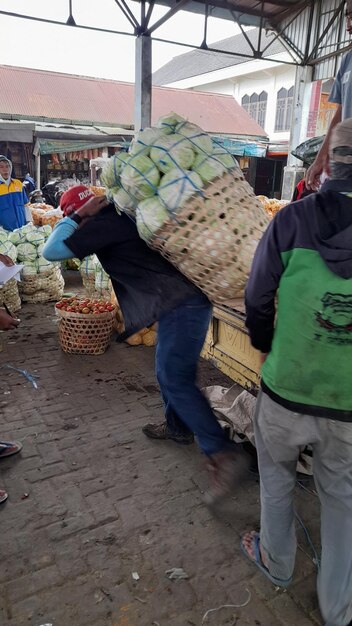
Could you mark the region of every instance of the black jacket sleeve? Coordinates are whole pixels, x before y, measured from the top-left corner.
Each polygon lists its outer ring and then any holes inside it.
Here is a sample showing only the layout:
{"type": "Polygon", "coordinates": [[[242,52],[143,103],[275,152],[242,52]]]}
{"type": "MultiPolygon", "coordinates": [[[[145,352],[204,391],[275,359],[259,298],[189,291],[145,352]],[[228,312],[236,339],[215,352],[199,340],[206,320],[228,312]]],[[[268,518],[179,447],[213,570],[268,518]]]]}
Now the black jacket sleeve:
{"type": "Polygon", "coordinates": [[[246,325],[248,329],[253,347],[264,353],[270,352],[274,332],[275,310],[275,298],[281,276],[284,269],[280,254],[278,239],[278,216],[276,216],[270,224],[263,236],[256,250],[254,257],[249,279],[247,284],[245,297],[246,311],[246,325]]]}

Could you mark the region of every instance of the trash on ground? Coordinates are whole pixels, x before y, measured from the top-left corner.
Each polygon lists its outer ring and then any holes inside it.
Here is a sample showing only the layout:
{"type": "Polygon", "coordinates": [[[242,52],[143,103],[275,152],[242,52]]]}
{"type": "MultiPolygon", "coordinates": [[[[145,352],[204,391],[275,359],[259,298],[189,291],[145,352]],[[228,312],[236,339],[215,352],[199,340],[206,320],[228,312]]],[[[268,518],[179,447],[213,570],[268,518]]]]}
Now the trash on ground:
{"type": "Polygon", "coordinates": [[[35,379],[39,377],[38,376],[30,374],[27,370],[23,370],[15,367],[9,364],[5,364],[1,366],[4,368],[11,369],[18,372],[24,376],[33,386],[36,390],[38,387],[38,385],[35,379]]]}
{"type": "Polygon", "coordinates": [[[139,572],[132,572],[132,576],[133,580],[138,581],[140,578],[139,574],[137,573],[139,572]]]}
{"type": "Polygon", "coordinates": [[[175,567],[165,571],[166,576],[171,580],[175,580],[188,579],[189,577],[187,573],[182,569],[184,568],[177,568],[175,567]]]}
{"type": "Polygon", "coordinates": [[[219,606],[219,607],[207,610],[205,614],[204,614],[201,622],[201,626],[206,623],[209,614],[213,612],[216,612],[224,608],[242,608],[248,605],[251,599],[251,592],[247,589],[246,588],[247,595],[247,599],[244,603],[240,604],[228,604],[219,606]]]}

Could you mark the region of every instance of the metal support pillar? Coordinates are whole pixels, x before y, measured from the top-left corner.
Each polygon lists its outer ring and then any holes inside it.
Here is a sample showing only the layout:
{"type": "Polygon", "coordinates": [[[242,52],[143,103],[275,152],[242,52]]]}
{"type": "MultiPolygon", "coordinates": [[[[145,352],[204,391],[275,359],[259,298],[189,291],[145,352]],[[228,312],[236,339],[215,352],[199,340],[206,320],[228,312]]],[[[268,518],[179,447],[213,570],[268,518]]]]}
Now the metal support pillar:
{"type": "Polygon", "coordinates": [[[296,75],[293,102],[293,107],[291,128],[288,155],[288,160],[287,165],[292,166],[302,166],[302,162],[291,155],[291,150],[297,147],[300,143],[306,139],[309,115],[309,110],[310,96],[312,84],[312,67],[308,66],[298,66],[296,69],[296,75]]]}
{"type": "Polygon", "coordinates": [[[151,125],[151,107],[152,85],[152,43],[150,35],[141,35],[136,37],[135,52],[135,122],[134,127],[136,133],[141,129],[151,125]]]}
{"type": "Polygon", "coordinates": [[[39,189],[41,188],[41,178],[40,159],[40,152],[37,152],[39,153],[35,155],[35,178],[36,188],[39,189]]]}

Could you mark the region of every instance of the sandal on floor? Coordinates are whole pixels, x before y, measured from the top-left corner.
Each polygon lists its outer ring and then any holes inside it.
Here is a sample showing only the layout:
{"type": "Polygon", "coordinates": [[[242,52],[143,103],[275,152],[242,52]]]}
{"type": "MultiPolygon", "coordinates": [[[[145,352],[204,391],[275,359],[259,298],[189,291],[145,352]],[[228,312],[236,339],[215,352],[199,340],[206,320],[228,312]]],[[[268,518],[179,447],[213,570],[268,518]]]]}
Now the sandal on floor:
{"type": "Polygon", "coordinates": [[[3,458],[16,454],[20,452],[22,448],[22,444],[19,442],[15,441],[11,442],[7,442],[3,441],[0,440],[0,459],[3,458]]]}
{"type": "Polygon", "coordinates": [[[0,503],[1,503],[7,500],[8,496],[7,492],[3,490],[0,490],[0,503]]]}
{"type": "Polygon", "coordinates": [[[242,539],[240,546],[242,551],[249,560],[260,569],[261,572],[276,586],[285,588],[289,586],[292,581],[292,576],[288,579],[280,579],[275,577],[271,575],[267,567],[263,563],[261,556],[260,549],[260,533],[251,533],[252,546],[254,554],[254,559],[247,550],[242,539]]]}

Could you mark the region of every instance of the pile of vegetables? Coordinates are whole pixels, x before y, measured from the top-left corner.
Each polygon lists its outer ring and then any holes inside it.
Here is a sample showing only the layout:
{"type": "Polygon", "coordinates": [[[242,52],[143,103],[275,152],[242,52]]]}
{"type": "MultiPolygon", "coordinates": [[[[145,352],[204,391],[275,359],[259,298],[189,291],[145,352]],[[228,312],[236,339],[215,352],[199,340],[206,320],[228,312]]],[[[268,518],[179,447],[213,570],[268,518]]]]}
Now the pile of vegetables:
{"type": "Polygon", "coordinates": [[[278,211],[289,204],[289,201],[285,200],[280,200],[266,197],[265,195],[258,195],[257,197],[260,201],[263,207],[267,213],[270,217],[274,217],[278,211]]]}
{"type": "Polygon", "coordinates": [[[52,231],[51,226],[47,225],[37,227],[32,224],[28,224],[11,232],[0,228],[0,253],[8,255],[13,261],[23,265],[23,269],[21,275],[21,282],[19,288],[22,301],[35,302],[44,302],[57,299],[62,296],[64,283],[61,273],[59,264],[47,261],[42,255],[42,251],[45,243],[52,231]]]}
{"type": "Polygon", "coordinates": [[[54,305],[57,310],[62,310],[67,312],[78,313],[84,315],[92,314],[97,315],[109,312],[113,312],[115,309],[115,305],[109,301],[99,300],[84,299],[80,299],[77,297],[70,297],[66,298],[63,298],[54,305]]]}
{"type": "Polygon", "coordinates": [[[56,225],[63,217],[62,212],[60,208],[55,209],[53,206],[43,203],[36,203],[28,205],[31,210],[32,218],[34,226],[43,226],[48,225],[53,229],[56,225]]]}
{"type": "Polygon", "coordinates": [[[81,263],[80,268],[80,272],[87,295],[92,298],[103,298],[110,299],[112,288],[111,282],[109,276],[103,269],[96,255],[92,255],[85,258],[81,263]]]}
{"type": "Polygon", "coordinates": [[[156,127],[147,128],[136,134],[128,153],[120,152],[111,157],[103,168],[101,179],[107,190],[107,196],[115,205],[118,212],[123,211],[135,217],[139,234],[147,242],[163,224],[175,218],[175,211],[185,203],[191,196],[202,193],[202,188],[214,179],[235,168],[239,168],[237,161],[219,144],[198,126],[187,121],[175,113],[159,118],[156,127]]]}
{"type": "MultiPolygon", "coordinates": [[[[137,346],[142,345],[150,347],[155,346],[157,342],[157,324],[153,324],[151,327],[147,327],[142,329],[138,332],[131,336],[126,339],[126,343],[132,346],[137,346]]],[[[119,306],[116,296],[114,292],[112,292],[111,299],[112,303],[116,309],[114,326],[116,331],[120,334],[124,332],[125,328],[122,312],[119,306]]]]}
{"type": "Polygon", "coordinates": [[[109,344],[113,328],[115,307],[111,302],[101,299],[97,300],[89,299],[81,299],[77,296],[62,298],[55,306],[55,310],[59,320],[59,326],[58,324],[60,344],[63,351],[72,354],[91,354],[96,355],[104,353],[109,344]]]}

